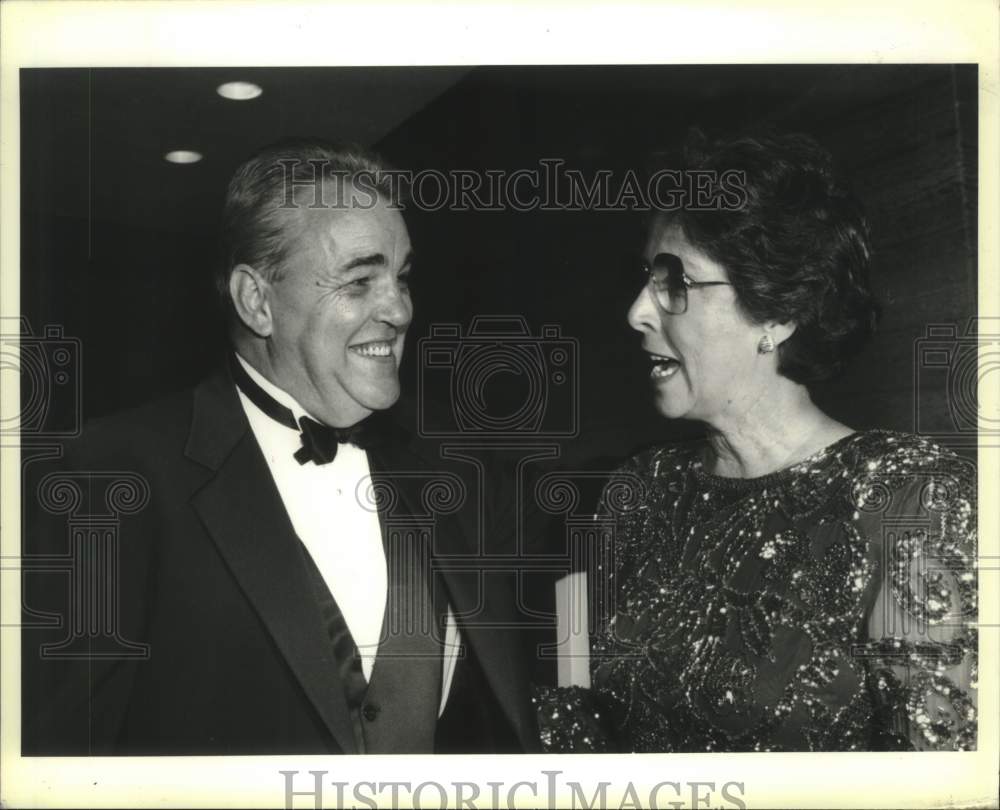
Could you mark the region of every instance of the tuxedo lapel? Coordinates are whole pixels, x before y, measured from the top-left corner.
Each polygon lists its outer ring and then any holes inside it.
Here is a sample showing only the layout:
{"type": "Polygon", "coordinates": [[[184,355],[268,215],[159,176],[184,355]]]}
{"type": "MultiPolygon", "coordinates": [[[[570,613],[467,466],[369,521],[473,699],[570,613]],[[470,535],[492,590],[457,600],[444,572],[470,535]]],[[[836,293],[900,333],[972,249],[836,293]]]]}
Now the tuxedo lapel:
{"type": "Polygon", "coordinates": [[[457,570],[448,567],[448,561],[443,561],[441,571],[453,609],[458,616],[467,615],[470,619],[459,621],[463,638],[473,649],[486,679],[509,722],[516,732],[526,752],[538,748],[537,735],[529,712],[528,683],[529,677],[522,647],[518,642],[518,618],[513,612],[514,594],[507,590],[501,595],[494,584],[489,595],[483,592],[484,583],[497,576],[496,572],[469,570],[457,570]],[[495,608],[496,603],[510,608],[501,614],[495,608]]]}
{"type": "Polygon", "coordinates": [[[192,498],[192,504],[251,604],[255,608],[302,687],[344,753],[357,753],[350,715],[327,634],[324,629],[298,540],[266,463],[247,422],[232,382],[223,373],[196,389],[191,432],[186,455],[216,471],[214,475],[192,498]]]}
{"type": "MultiPolygon", "coordinates": [[[[437,515],[432,550],[432,572],[437,594],[442,583],[446,592],[438,597],[438,613],[443,614],[449,601],[455,614],[469,616],[468,621],[459,621],[464,642],[472,646],[499,704],[527,750],[537,749],[537,735],[530,717],[530,705],[527,693],[528,676],[523,651],[516,641],[516,617],[513,613],[514,595],[508,592],[501,597],[494,591],[496,603],[510,609],[498,614],[484,590],[484,584],[494,576],[476,569],[473,541],[453,514],[437,515]]],[[[438,472],[454,474],[453,464],[441,460],[436,467],[401,444],[389,444],[368,451],[373,476],[384,476],[399,496],[395,512],[398,516],[404,510],[416,517],[427,517],[421,488],[438,472]]],[[[467,520],[464,525],[474,527],[477,520],[467,520]]],[[[381,514],[384,533],[386,516],[381,514]]],[[[473,504],[465,504],[469,510],[476,508],[473,504]]]]}
{"type": "MultiPolygon", "coordinates": [[[[383,542],[386,548],[387,560],[391,564],[389,543],[394,521],[402,521],[401,528],[405,531],[413,528],[414,522],[427,519],[426,510],[421,508],[421,490],[428,480],[428,474],[432,474],[420,460],[405,449],[405,433],[396,433],[397,441],[384,442],[368,450],[369,469],[374,483],[379,490],[385,488],[391,494],[386,498],[378,497],[378,516],[383,542]]],[[[443,631],[448,604],[446,596],[437,584],[432,561],[431,570],[427,572],[434,620],[443,640],[443,631]]],[[[432,556],[438,551],[436,536],[427,552],[432,556]]],[[[422,559],[420,554],[408,554],[404,558],[412,560],[422,559]]],[[[388,610],[384,621],[390,621],[388,610]]]]}

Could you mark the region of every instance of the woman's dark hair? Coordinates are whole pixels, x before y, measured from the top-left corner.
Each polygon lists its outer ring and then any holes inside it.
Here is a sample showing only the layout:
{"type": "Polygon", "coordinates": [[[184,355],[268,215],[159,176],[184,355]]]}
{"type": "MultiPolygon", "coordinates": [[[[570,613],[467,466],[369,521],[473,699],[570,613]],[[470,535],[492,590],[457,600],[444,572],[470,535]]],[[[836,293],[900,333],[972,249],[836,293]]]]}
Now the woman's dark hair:
{"type": "Polygon", "coordinates": [[[717,185],[725,175],[729,193],[719,199],[733,201],[732,188],[739,188],[742,204],[699,210],[690,204],[659,215],[677,224],[688,241],[726,269],[741,308],[754,322],[795,322],[796,332],[779,347],[779,373],[801,384],[834,378],[864,345],[875,331],[880,309],[869,288],[870,235],[862,206],[835,171],[830,153],[809,137],[801,134],[769,135],[708,143],[700,132],[690,134],[685,151],[685,170],[703,170],[717,185]]]}

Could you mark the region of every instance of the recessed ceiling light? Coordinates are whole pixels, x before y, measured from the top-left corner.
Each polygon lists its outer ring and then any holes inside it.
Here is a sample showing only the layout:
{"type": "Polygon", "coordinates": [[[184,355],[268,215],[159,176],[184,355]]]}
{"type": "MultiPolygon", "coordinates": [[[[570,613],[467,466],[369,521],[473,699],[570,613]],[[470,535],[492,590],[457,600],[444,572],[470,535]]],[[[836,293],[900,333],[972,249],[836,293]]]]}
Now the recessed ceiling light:
{"type": "Polygon", "coordinates": [[[261,95],[263,91],[261,87],[253,83],[240,81],[231,82],[225,83],[217,87],[217,93],[221,96],[228,99],[241,101],[254,99],[261,95]]]}
{"type": "Polygon", "coordinates": [[[190,164],[198,162],[203,159],[203,155],[199,152],[187,150],[175,150],[169,152],[164,155],[164,159],[169,162],[177,164],[190,164]]]}

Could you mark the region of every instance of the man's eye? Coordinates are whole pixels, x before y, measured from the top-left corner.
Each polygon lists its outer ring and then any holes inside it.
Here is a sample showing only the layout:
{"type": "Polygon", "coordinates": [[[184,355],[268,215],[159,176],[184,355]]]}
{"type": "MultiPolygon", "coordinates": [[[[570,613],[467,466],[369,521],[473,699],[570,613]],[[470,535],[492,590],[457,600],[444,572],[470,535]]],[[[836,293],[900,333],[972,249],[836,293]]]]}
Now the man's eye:
{"type": "Polygon", "coordinates": [[[362,278],[355,279],[349,282],[347,286],[354,288],[367,288],[371,281],[371,277],[360,277],[362,278]]]}
{"type": "Polygon", "coordinates": [[[401,273],[397,276],[397,281],[400,287],[409,288],[411,275],[410,272],[405,272],[401,273]]]}

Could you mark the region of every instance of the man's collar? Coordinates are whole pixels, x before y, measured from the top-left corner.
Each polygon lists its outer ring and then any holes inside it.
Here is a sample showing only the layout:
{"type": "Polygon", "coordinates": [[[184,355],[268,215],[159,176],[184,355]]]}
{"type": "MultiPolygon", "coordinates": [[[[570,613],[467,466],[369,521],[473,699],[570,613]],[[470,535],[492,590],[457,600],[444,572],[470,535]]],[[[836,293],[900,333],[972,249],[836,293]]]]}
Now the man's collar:
{"type": "Polygon", "coordinates": [[[314,421],[321,422],[301,406],[293,396],[270,381],[265,377],[237,352],[235,352],[236,359],[254,382],[270,396],[280,404],[291,410],[297,423],[305,415],[314,421]]]}
{"type": "MultiPolygon", "coordinates": [[[[191,427],[185,452],[188,457],[212,469],[218,469],[241,439],[251,430],[229,367],[231,363],[223,363],[217,371],[194,389],[194,395],[191,427]]],[[[409,445],[411,434],[398,420],[392,411],[376,411],[377,420],[392,420],[396,440],[387,444],[380,452],[390,455],[400,452],[409,445]]],[[[295,401],[287,393],[277,388],[274,394],[280,393],[287,400],[295,401]]],[[[254,374],[254,369],[246,368],[248,376],[254,374]]],[[[244,360],[240,367],[248,366],[244,360]]]]}

